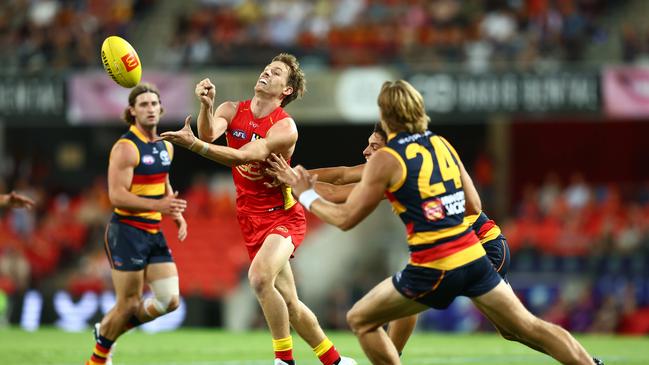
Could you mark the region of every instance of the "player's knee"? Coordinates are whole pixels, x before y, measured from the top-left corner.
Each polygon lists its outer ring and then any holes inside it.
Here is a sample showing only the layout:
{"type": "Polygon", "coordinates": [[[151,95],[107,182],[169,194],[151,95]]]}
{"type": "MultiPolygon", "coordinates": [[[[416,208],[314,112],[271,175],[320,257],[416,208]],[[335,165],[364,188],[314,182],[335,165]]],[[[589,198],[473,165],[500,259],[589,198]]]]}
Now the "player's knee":
{"type": "Polygon", "coordinates": [[[177,309],[179,305],[179,294],[178,277],[176,276],[153,281],[149,284],[153,294],[153,297],[148,299],[145,305],[146,312],[152,317],[156,317],[168,313],[177,309]]]}
{"type": "Polygon", "coordinates": [[[175,311],[179,307],[180,303],[179,295],[173,295],[170,300],[167,306],[167,313],[175,311]]]}
{"type": "Polygon", "coordinates": [[[263,292],[268,289],[272,288],[273,282],[273,277],[267,273],[259,271],[260,270],[255,270],[251,268],[248,273],[248,278],[252,289],[258,294],[263,292]]]}
{"type": "Polygon", "coordinates": [[[362,333],[368,331],[370,328],[369,324],[365,320],[360,311],[355,308],[357,307],[352,307],[347,313],[346,317],[348,325],[349,325],[352,331],[356,334],[362,333]]]}

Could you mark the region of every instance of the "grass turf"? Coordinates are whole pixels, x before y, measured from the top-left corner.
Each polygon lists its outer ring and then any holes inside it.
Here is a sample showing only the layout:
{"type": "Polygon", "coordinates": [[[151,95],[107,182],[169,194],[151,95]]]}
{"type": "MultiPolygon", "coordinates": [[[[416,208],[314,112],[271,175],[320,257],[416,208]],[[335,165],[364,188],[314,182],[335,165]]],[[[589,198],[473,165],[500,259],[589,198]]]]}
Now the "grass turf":
{"type": "MultiPolygon", "coordinates": [[[[254,332],[234,333],[217,330],[182,329],[177,331],[152,334],[136,331],[119,339],[114,358],[115,365],[263,365],[272,365],[272,352],[270,348],[270,338],[267,332],[254,332]]],[[[417,332],[413,336],[407,346],[402,359],[404,364],[424,365],[429,364],[487,364],[500,365],[506,364],[529,365],[555,363],[551,358],[528,349],[524,346],[506,341],[494,334],[448,334],[417,332]]],[[[93,344],[90,329],[85,333],[68,333],[52,328],[43,328],[35,332],[28,332],[15,328],[0,328],[0,365],[17,365],[48,364],[54,365],[83,364],[91,353],[93,344]]],[[[649,364],[649,337],[578,336],[589,352],[604,359],[607,365],[616,364],[649,364]]],[[[346,332],[329,332],[330,337],[342,354],[353,357],[361,364],[369,364],[354,336],[346,332]]],[[[294,335],[294,352],[299,365],[315,365],[319,363],[307,345],[294,335]]]]}

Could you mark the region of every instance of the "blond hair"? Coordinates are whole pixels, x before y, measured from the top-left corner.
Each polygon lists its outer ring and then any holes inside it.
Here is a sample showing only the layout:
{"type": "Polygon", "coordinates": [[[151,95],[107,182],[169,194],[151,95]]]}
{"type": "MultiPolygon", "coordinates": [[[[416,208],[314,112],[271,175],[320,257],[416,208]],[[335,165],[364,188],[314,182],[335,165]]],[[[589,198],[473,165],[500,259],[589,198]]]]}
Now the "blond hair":
{"type": "Polygon", "coordinates": [[[387,81],[383,84],[378,97],[378,104],[381,114],[382,121],[390,132],[407,131],[410,133],[421,133],[428,129],[428,124],[430,120],[426,113],[422,95],[410,84],[404,80],[399,80],[395,81],[387,81]]]}
{"type": "Polygon", "coordinates": [[[290,94],[285,96],[282,100],[281,107],[284,107],[294,100],[299,97],[301,98],[306,91],[306,80],[305,75],[297,59],[294,55],[286,53],[281,53],[274,57],[271,62],[278,61],[287,65],[290,70],[287,82],[287,86],[290,86],[294,91],[290,94]]]}
{"type": "MultiPolygon", "coordinates": [[[[157,87],[150,83],[141,83],[134,87],[131,91],[129,95],[128,100],[129,106],[125,108],[123,116],[123,120],[127,122],[130,126],[135,124],[135,117],[130,113],[130,108],[135,106],[135,101],[137,97],[141,94],[149,92],[153,93],[157,95],[160,103],[161,103],[160,97],[160,93],[157,87]]],[[[164,114],[164,110],[161,105],[161,111],[160,115],[164,114]]]]}

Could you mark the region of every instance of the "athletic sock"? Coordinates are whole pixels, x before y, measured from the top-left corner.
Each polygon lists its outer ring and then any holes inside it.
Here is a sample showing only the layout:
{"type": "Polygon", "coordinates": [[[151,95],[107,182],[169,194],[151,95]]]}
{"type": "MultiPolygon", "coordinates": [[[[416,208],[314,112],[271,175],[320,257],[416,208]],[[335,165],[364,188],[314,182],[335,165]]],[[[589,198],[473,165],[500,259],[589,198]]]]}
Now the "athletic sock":
{"type": "Polygon", "coordinates": [[[326,337],[320,344],[313,349],[317,357],[319,358],[323,365],[334,365],[339,363],[341,359],[340,355],[336,349],[331,341],[326,337]]]}
{"type": "Polygon", "coordinates": [[[108,339],[100,335],[99,335],[96,342],[93,352],[89,361],[89,365],[105,364],[111,348],[114,342],[114,341],[108,339]]]}
{"type": "Polygon", "coordinates": [[[274,352],[275,354],[275,358],[279,359],[289,365],[295,365],[295,362],[293,358],[293,348],[292,337],[288,335],[288,337],[280,339],[274,339],[272,340],[274,352]]]}

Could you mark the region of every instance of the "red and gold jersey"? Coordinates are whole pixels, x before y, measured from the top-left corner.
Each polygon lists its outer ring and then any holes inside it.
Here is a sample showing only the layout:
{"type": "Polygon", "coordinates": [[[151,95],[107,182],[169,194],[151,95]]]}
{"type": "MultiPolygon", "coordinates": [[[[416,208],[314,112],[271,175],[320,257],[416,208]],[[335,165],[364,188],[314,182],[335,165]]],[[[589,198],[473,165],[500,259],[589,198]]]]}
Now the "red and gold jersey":
{"type": "MultiPolygon", "coordinates": [[[[151,142],[134,126],[133,125],[116,143],[130,143],[136,148],[138,155],[138,164],[134,169],[133,177],[129,191],[138,196],[151,199],[161,199],[165,193],[168,174],[173,156],[170,147],[170,143],[165,141],[151,142]]],[[[160,230],[161,213],[157,211],[137,211],[115,208],[112,220],[133,226],[151,233],[156,233],[160,230]]]]}
{"type": "MultiPolygon", "coordinates": [[[[271,183],[273,178],[264,174],[264,169],[270,166],[264,162],[252,162],[247,164],[232,167],[232,172],[237,194],[237,209],[241,212],[257,214],[280,209],[288,209],[296,204],[289,187],[283,185],[275,187],[267,187],[264,183],[271,183]]],[[[264,138],[273,124],[280,120],[291,117],[280,106],[267,116],[260,118],[255,118],[251,110],[251,100],[239,102],[235,116],[230,123],[226,132],[227,143],[229,147],[237,149],[254,140],[264,138]]]]}
{"type": "Polygon", "coordinates": [[[391,154],[400,162],[402,169],[402,179],[386,190],[386,196],[405,225],[407,232],[407,239],[410,251],[410,265],[445,270],[451,270],[477,259],[486,254],[471,226],[465,217],[465,200],[457,153],[445,139],[427,131],[417,134],[401,133],[389,136],[387,146],[381,149],[391,154]]]}

